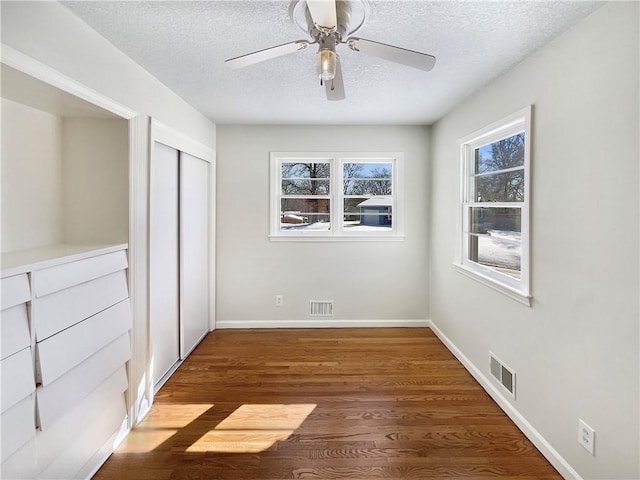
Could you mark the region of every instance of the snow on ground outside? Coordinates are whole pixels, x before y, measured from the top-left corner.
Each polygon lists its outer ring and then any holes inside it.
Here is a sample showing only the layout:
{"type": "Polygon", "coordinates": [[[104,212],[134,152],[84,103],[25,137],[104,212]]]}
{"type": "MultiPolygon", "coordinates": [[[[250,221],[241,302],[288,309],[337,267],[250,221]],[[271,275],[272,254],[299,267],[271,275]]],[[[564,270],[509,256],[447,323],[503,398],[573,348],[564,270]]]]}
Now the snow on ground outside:
{"type": "MultiPolygon", "coordinates": [[[[310,224],[293,224],[281,223],[279,228],[283,231],[295,230],[300,231],[330,231],[330,222],[318,222],[310,224]]],[[[344,222],[343,228],[352,231],[391,231],[391,227],[383,226],[378,227],[374,226],[360,225],[358,221],[351,221],[349,222],[344,222]]]]}
{"type": "Polygon", "coordinates": [[[488,236],[478,236],[478,263],[487,265],[516,270],[520,271],[521,255],[521,233],[512,231],[488,230],[488,236]]]}

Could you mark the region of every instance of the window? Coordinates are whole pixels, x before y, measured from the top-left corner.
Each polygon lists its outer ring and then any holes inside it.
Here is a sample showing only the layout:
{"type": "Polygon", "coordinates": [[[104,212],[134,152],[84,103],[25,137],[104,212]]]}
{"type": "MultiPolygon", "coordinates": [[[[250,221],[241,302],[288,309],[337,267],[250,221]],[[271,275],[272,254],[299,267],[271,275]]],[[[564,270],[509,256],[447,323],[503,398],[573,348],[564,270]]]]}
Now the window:
{"type": "Polygon", "coordinates": [[[402,153],[282,153],[272,152],[271,157],[271,219],[270,236],[272,240],[293,239],[299,240],[372,239],[401,239],[402,214],[400,196],[400,176],[402,153]]]}
{"type": "Polygon", "coordinates": [[[461,178],[460,253],[455,264],[462,272],[528,305],[529,301],[529,174],[531,106],[520,111],[461,140],[461,178]]]}

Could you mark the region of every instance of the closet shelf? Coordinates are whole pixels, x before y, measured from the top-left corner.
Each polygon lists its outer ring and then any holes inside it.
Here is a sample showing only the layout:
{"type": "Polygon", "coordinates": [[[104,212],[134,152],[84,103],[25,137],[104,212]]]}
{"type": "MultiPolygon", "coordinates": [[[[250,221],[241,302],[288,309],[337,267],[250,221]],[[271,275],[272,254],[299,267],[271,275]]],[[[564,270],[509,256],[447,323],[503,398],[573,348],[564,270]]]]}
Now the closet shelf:
{"type": "Polygon", "coordinates": [[[42,269],[99,255],[126,249],[129,247],[127,243],[115,244],[87,245],[62,244],[52,245],[23,250],[19,250],[10,252],[3,252],[1,255],[1,276],[4,277],[25,273],[29,271],[42,269]]]}

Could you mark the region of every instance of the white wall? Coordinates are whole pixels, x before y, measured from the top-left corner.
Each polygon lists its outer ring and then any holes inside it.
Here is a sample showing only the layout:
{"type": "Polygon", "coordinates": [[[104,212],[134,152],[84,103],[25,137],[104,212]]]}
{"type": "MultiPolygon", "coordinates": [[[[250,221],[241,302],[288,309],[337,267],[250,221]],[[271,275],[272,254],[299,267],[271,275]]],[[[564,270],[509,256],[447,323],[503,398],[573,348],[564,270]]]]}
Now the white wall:
{"type": "Polygon", "coordinates": [[[431,246],[430,318],[488,378],[489,349],[517,372],[517,400],[511,403],[584,479],[628,479],[640,477],[639,414],[639,197],[638,95],[639,47],[638,4],[613,2],[604,6],[587,19],[461,104],[433,127],[429,239],[431,246]],[[455,220],[459,195],[459,148],[456,140],[529,104],[534,105],[532,169],[532,308],[528,308],[454,271],[455,220]],[[596,454],[594,458],[577,443],[578,417],[583,419],[596,430],[596,454]]]}
{"type": "Polygon", "coordinates": [[[2,251],[7,252],[61,243],[84,244],[126,243],[128,239],[128,127],[127,120],[79,118],[64,118],[2,98],[2,251]]]}
{"type": "Polygon", "coordinates": [[[62,137],[63,123],[61,119],[55,116],[2,98],[2,156],[1,160],[2,190],[2,217],[1,246],[3,252],[32,248],[49,244],[58,243],[63,239],[62,178],[62,137]]]}
{"type": "Polygon", "coordinates": [[[292,320],[291,325],[301,325],[308,320],[309,299],[334,300],[334,317],[326,319],[325,324],[341,320],[425,320],[428,312],[427,217],[428,190],[424,181],[428,176],[428,131],[427,127],[376,126],[218,126],[217,317],[219,325],[242,325],[244,321],[268,320],[264,326],[275,325],[284,320],[292,320]],[[402,242],[334,242],[269,242],[269,155],[270,151],[402,151],[405,155],[405,172],[406,240],[402,242]],[[284,294],[284,307],[275,307],[275,294],[284,294]]]}
{"type": "Polygon", "coordinates": [[[64,236],[67,243],[95,244],[106,243],[126,243],[128,239],[128,209],[129,205],[128,158],[128,123],[124,120],[108,119],[70,118],[64,120],[63,159],[64,171],[63,179],[64,187],[64,236]]]}

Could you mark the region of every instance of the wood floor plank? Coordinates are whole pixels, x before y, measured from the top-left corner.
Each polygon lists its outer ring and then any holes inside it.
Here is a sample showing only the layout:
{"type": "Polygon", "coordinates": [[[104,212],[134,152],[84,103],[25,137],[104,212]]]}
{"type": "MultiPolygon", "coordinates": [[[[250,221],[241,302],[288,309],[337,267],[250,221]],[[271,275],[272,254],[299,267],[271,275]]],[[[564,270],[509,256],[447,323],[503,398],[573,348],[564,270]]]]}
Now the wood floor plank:
{"type": "Polygon", "coordinates": [[[98,480],[181,480],[402,479],[434,478],[488,480],[502,479],[535,480],[558,480],[562,478],[429,329],[319,329],[223,330],[210,333],[157,394],[151,412],[93,477],[98,480]]]}

